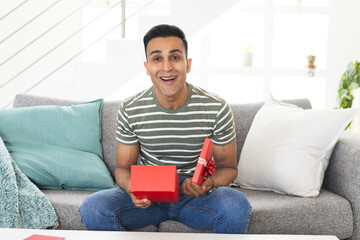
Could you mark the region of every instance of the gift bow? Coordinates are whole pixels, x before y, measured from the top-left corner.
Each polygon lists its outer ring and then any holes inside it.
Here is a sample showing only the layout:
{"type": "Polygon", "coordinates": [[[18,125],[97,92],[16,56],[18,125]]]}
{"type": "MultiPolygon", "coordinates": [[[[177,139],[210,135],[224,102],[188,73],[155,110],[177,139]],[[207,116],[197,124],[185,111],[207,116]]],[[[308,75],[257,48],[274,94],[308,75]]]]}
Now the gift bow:
{"type": "Polygon", "coordinates": [[[199,162],[205,166],[205,168],[203,174],[204,177],[211,176],[214,174],[215,170],[215,162],[211,159],[208,161],[204,160],[206,159],[200,158],[199,157],[199,162]]]}

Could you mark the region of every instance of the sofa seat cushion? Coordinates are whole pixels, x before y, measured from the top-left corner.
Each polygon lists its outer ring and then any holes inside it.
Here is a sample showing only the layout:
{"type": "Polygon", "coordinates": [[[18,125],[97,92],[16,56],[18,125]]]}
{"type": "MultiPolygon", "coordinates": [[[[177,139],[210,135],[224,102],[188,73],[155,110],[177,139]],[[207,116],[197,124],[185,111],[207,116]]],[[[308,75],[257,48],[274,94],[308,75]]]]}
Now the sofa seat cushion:
{"type": "MultiPolygon", "coordinates": [[[[253,234],[294,234],[325,235],[336,235],[339,239],[343,239],[351,237],[353,230],[353,215],[350,204],[347,200],[323,188],[318,197],[314,198],[306,198],[283,195],[271,192],[240,189],[248,198],[252,206],[252,215],[248,229],[248,233],[253,234]]],[[[78,210],[84,199],[92,193],[92,191],[52,190],[42,190],[52,203],[59,218],[59,229],[80,230],[84,230],[85,228],[81,221],[81,217],[78,210]]],[[[155,231],[166,232],[204,232],[199,230],[191,228],[177,221],[168,220],[162,223],[158,226],[152,225],[135,231],[146,231],[151,232],[155,231]]]]}
{"type": "Polygon", "coordinates": [[[159,227],[158,231],[161,232],[178,232],[195,233],[207,233],[212,231],[206,231],[192,228],[180,222],[173,220],[168,220],[163,222],[159,225],[159,227]]]}
{"type": "MultiPolygon", "coordinates": [[[[286,234],[335,235],[340,239],[348,238],[352,235],[353,227],[353,215],[350,204],[347,200],[323,188],[318,197],[314,198],[306,198],[283,195],[271,192],[239,189],[247,196],[252,206],[252,215],[248,229],[248,234],[286,234]]],[[[168,232],[203,232],[191,228],[179,222],[169,220],[160,224],[159,231],[168,232]]]]}
{"type": "MultiPolygon", "coordinates": [[[[62,189],[64,190],[41,190],[47,196],[54,208],[58,216],[59,220],[59,225],[58,229],[69,230],[86,230],[85,226],[82,224],[79,209],[83,201],[87,196],[91,195],[95,191],[90,191],[68,190],[62,189]]],[[[137,231],[154,232],[158,229],[156,225],[152,225],[136,230],[137,231]]]]}
{"type": "Polygon", "coordinates": [[[54,207],[57,214],[59,218],[59,225],[58,229],[75,230],[86,230],[85,226],[82,224],[79,210],[78,210],[84,199],[88,196],[93,193],[93,191],[73,190],[68,190],[62,189],[64,190],[41,190],[47,196],[51,203],[54,207]]]}
{"type": "Polygon", "coordinates": [[[278,194],[273,192],[250,190],[240,189],[248,198],[252,206],[252,217],[248,229],[248,233],[257,234],[263,233],[272,234],[298,234],[321,235],[336,235],[339,239],[343,239],[351,237],[353,230],[353,214],[350,203],[344,198],[323,188],[317,198],[305,198],[278,194]]]}

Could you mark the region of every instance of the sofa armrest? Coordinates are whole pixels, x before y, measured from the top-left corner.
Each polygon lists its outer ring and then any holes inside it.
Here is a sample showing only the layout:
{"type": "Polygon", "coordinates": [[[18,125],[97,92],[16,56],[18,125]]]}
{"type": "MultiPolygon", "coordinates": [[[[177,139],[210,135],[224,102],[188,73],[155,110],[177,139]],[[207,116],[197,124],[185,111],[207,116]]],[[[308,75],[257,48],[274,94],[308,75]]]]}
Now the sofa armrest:
{"type": "Polygon", "coordinates": [[[331,156],[327,170],[325,174],[323,187],[345,198],[350,202],[353,212],[354,223],[352,239],[360,239],[360,135],[353,133],[345,132],[340,138],[335,147],[331,156]]]}

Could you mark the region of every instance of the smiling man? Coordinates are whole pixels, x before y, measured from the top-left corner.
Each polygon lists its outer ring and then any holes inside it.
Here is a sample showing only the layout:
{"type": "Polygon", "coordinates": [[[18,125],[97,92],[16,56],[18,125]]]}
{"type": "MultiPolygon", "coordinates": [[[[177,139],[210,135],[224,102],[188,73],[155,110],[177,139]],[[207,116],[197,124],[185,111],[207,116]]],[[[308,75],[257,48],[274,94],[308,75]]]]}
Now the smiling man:
{"type": "Polygon", "coordinates": [[[80,209],[82,220],[88,230],[117,230],[121,231],[138,229],[152,224],[157,225],[166,220],[175,220],[183,223],[193,228],[218,233],[246,233],[250,215],[251,207],[245,195],[239,191],[227,186],[237,177],[236,146],[235,130],[233,116],[229,105],[220,97],[206,91],[187,82],[187,75],[191,70],[192,60],[188,58],[188,50],[187,41],[183,32],[178,27],[169,25],[159,25],[152,28],[144,37],[144,46],[147,60],[144,64],[147,73],[151,79],[153,86],[123,101],[118,112],[117,127],[117,163],[115,173],[116,182],[120,188],[106,190],[95,193],[85,199],[80,209]],[[152,202],[146,199],[137,199],[130,191],[130,174],[131,165],[139,164],[146,165],[176,165],[181,181],[180,201],[176,203],[160,203],[152,202]],[[214,160],[216,164],[216,171],[212,177],[207,177],[201,186],[191,182],[192,178],[202,147],[205,138],[210,138],[214,144],[214,160]]]}
{"type": "Polygon", "coordinates": [[[188,93],[188,87],[186,83],[186,74],[190,72],[191,66],[191,59],[187,59],[184,45],[181,39],[177,37],[169,36],[171,37],[157,37],[150,40],[147,45],[146,52],[147,62],[144,63],[148,76],[149,74],[155,88],[155,94],[160,104],[167,109],[175,109],[181,106],[186,100],[188,93]]]}

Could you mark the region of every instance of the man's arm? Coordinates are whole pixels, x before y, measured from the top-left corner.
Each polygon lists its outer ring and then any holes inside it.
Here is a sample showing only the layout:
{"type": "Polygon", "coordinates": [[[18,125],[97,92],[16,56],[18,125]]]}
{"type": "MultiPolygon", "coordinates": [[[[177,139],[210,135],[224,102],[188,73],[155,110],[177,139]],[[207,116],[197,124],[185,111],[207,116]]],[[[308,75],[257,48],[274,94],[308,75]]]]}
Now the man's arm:
{"type": "Polygon", "coordinates": [[[130,191],[130,181],[131,169],[131,165],[136,165],[139,154],[139,144],[131,145],[125,145],[117,142],[117,161],[115,171],[115,179],[117,184],[128,193],[136,207],[145,208],[150,206],[151,201],[144,199],[137,199],[130,191]]]}
{"type": "Polygon", "coordinates": [[[206,178],[201,186],[191,182],[191,178],[186,179],[182,185],[181,190],[183,194],[189,195],[197,197],[206,194],[206,192],[212,188],[212,187],[227,186],[236,178],[238,172],[237,168],[236,153],[237,149],[236,140],[235,138],[233,141],[226,145],[222,146],[218,146],[214,145],[214,156],[216,167],[214,175],[210,178],[206,178]]]}

